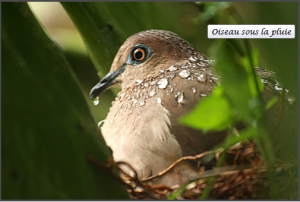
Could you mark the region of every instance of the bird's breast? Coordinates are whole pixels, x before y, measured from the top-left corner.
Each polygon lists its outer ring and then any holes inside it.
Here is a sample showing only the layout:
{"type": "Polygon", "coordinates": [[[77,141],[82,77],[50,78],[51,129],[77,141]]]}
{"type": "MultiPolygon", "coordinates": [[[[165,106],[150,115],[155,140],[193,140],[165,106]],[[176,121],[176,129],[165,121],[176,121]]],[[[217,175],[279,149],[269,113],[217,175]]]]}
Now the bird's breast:
{"type": "Polygon", "coordinates": [[[161,70],[154,76],[143,79],[137,79],[133,85],[123,87],[112,104],[110,111],[101,130],[106,141],[113,151],[115,161],[124,161],[130,163],[138,173],[140,178],[147,177],[162,171],[183,155],[179,142],[172,133],[172,124],[177,124],[177,118],[185,113],[187,113],[200,98],[211,92],[214,86],[215,82],[209,75],[211,74],[210,70],[202,69],[194,69],[190,66],[183,65],[179,67],[172,65],[166,70],[161,70]]]}

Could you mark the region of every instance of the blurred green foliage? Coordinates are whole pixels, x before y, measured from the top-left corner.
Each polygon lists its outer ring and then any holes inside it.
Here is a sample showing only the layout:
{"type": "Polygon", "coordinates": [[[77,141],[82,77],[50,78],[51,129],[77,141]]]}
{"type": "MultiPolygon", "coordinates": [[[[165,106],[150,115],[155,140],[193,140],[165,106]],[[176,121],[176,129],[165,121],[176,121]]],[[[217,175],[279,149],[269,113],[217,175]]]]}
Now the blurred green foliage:
{"type": "Polygon", "coordinates": [[[60,49],[47,37],[25,3],[2,3],[2,34],[1,38],[2,46],[2,112],[1,153],[2,199],[115,199],[129,197],[125,189],[107,172],[88,161],[88,156],[92,156],[105,165],[107,160],[111,156],[111,152],[106,145],[89,110],[81,89],[60,49]]]}

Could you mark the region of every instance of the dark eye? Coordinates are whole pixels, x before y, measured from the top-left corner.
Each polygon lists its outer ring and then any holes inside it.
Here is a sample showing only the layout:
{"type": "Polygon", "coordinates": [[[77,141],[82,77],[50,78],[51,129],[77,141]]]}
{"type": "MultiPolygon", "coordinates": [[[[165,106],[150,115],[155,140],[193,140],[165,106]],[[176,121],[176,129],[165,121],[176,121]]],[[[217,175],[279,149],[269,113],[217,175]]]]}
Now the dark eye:
{"type": "Polygon", "coordinates": [[[136,48],[138,49],[134,50],[133,55],[134,60],[139,61],[141,61],[145,59],[146,55],[146,53],[144,49],[142,48],[136,48]]]}

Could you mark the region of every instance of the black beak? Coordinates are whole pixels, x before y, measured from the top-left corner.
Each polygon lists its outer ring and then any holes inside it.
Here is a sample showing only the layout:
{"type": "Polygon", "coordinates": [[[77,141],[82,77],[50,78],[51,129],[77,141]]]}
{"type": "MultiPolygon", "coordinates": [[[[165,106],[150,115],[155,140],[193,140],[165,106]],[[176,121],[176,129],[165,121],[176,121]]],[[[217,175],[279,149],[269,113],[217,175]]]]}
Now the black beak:
{"type": "Polygon", "coordinates": [[[112,85],[116,83],[115,79],[122,73],[124,72],[126,64],[124,64],[120,69],[113,72],[109,72],[102,80],[91,89],[90,94],[90,99],[93,99],[100,95],[101,93],[107,89],[112,85]]]}

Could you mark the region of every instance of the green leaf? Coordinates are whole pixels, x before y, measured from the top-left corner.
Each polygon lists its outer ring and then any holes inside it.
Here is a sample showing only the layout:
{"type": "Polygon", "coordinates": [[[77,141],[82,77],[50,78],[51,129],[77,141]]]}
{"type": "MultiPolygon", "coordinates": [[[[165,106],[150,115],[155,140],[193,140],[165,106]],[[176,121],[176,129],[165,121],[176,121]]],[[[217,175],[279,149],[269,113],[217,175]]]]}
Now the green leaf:
{"type": "Polygon", "coordinates": [[[276,102],[277,104],[278,98],[277,97],[273,97],[270,101],[269,100],[266,106],[266,110],[270,109],[276,102]]]}
{"type": "Polygon", "coordinates": [[[1,147],[2,167],[1,172],[3,185],[1,189],[2,199],[113,199],[128,198],[128,194],[124,188],[108,171],[104,171],[87,160],[87,156],[91,156],[106,165],[107,159],[112,156],[90,112],[82,92],[61,51],[45,34],[31,12],[26,3],[8,3],[2,3],[2,34],[1,38],[2,46],[2,116],[1,147]]]}
{"type": "Polygon", "coordinates": [[[243,66],[242,59],[231,45],[225,40],[215,41],[212,51],[216,60],[215,68],[217,72],[221,78],[221,84],[224,90],[224,96],[226,96],[232,106],[237,110],[238,114],[238,118],[247,123],[252,123],[254,119],[259,118],[260,114],[255,112],[261,110],[262,105],[259,100],[257,91],[253,81],[253,76],[249,72],[250,66],[243,66]],[[255,88],[255,91],[252,89],[255,88]]]}
{"type": "Polygon", "coordinates": [[[198,103],[192,111],[184,116],[180,118],[180,123],[184,125],[192,127],[196,129],[215,131],[219,131],[228,128],[233,121],[233,113],[227,100],[227,99],[222,96],[218,95],[219,90],[217,88],[216,91],[217,93],[204,99],[198,103]]]}
{"type": "Polygon", "coordinates": [[[92,3],[82,3],[78,2],[74,3],[66,2],[61,3],[76,26],[81,35],[86,46],[89,54],[91,58],[97,69],[101,71],[102,75],[106,74],[109,69],[113,59],[121,43],[120,38],[114,30],[110,28],[110,26],[107,21],[103,18],[103,14],[99,8],[99,3],[94,2],[92,3]]]}

